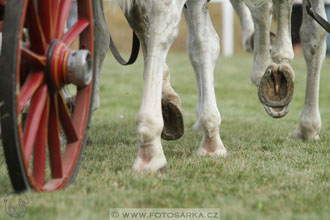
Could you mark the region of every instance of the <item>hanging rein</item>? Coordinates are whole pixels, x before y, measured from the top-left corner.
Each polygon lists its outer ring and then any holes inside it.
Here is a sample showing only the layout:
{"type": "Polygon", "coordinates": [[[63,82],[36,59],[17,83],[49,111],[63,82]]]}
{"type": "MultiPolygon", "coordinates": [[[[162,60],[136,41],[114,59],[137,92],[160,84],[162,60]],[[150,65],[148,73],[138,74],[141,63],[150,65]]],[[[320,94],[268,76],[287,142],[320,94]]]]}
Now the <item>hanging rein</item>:
{"type": "Polygon", "coordinates": [[[110,42],[109,47],[116,60],[122,65],[128,65],[133,64],[136,60],[138,56],[139,52],[140,44],[139,40],[134,31],[133,33],[132,48],[130,57],[128,61],[125,61],[120,54],[117,49],[112,39],[111,34],[110,35],[110,42]]]}
{"type": "Polygon", "coordinates": [[[329,34],[330,32],[330,24],[323,18],[317,13],[314,11],[310,2],[310,0],[307,0],[307,3],[306,8],[307,12],[310,16],[314,18],[314,20],[320,24],[329,34]]]}

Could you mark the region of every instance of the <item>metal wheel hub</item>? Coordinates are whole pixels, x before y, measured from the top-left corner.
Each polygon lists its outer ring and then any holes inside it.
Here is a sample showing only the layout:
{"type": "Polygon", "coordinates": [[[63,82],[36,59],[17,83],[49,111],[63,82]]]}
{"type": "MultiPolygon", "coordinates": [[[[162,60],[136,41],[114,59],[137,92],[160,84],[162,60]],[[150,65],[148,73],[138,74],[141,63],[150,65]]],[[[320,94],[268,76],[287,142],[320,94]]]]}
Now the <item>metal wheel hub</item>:
{"type": "Polygon", "coordinates": [[[90,52],[87,50],[73,50],[68,47],[62,42],[58,40],[54,40],[51,44],[48,54],[48,59],[47,63],[48,69],[49,82],[54,90],[57,91],[64,87],[67,84],[73,84],[79,87],[83,87],[87,86],[91,82],[92,76],[92,58],[90,52]]]}

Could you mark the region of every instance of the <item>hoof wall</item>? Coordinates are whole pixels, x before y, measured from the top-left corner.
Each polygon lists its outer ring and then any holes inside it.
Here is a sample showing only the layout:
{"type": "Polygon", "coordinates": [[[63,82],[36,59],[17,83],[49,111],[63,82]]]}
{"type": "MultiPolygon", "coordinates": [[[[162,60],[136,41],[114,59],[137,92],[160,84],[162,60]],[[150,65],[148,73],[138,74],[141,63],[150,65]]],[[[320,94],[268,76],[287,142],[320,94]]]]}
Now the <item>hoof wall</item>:
{"type": "Polygon", "coordinates": [[[176,140],[182,137],[184,133],[184,128],[183,117],[180,109],[178,105],[171,101],[163,98],[162,103],[162,111],[164,123],[164,127],[161,136],[162,139],[167,140],[176,140]]]}
{"type": "Polygon", "coordinates": [[[260,81],[260,84],[258,88],[258,95],[261,102],[266,106],[273,108],[282,108],[288,105],[293,97],[294,87],[294,72],[290,66],[286,64],[281,64],[279,65],[275,64],[271,64],[267,69],[260,81]]]}

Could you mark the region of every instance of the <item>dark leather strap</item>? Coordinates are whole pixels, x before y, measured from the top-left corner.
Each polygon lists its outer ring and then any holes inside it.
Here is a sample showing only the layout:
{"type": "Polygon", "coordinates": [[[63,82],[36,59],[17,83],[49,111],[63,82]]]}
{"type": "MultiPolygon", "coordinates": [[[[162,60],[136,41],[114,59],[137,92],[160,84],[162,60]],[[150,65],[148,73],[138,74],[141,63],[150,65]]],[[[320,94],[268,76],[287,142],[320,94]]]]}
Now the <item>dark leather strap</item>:
{"type": "Polygon", "coordinates": [[[306,11],[307,9],[308,14],[316,20],[326,31],[330,33],[330,24],[323,18],[317,13],[313,11],[312,6],[310,2],[310,0],[307,0],[306,11]]]}
{"type": "Polygon", "coordinates": [[[133,32],[133,37],[132,48],[130,57],[128,61],[125,61],[119,53],[112,39],[111,34],[110,35],[110,42],[109,47],[116,60],[121,64],[124,65],[128,65],[133,64],[136,60],[138,56],[139,52],[140,44],[139,40],[134,31],[133,32]]]}

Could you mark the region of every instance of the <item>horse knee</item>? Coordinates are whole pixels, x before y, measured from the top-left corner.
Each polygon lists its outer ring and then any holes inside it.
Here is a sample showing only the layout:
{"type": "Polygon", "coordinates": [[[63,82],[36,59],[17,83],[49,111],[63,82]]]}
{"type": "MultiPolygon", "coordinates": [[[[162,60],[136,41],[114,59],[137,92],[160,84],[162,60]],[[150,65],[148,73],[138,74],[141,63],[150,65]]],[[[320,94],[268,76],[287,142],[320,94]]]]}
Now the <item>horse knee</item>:
{"type": "Polygon", "coordinates": [[[307,59],[319,53],[323,54],[325,53],[326,45],[325,46],[326,33],[324,29],[320,26],[314,22],[310,22],[306,21],[308,22],[303,22],[303,24],[300,31],[300,35],[302,43],[304,54],[307,59]]]}
{"type": "Polygon", "coordinates": [[[160,138],[164,123],[161,114],[156,114],[152,111],[148,110],[150,111],[145,111],[141,112],[141,110],[138,114],[136,121],[137,132],[140,139],[140,142],[143,144],[153,143],[156,139],[160,139],[160,138]]]}

